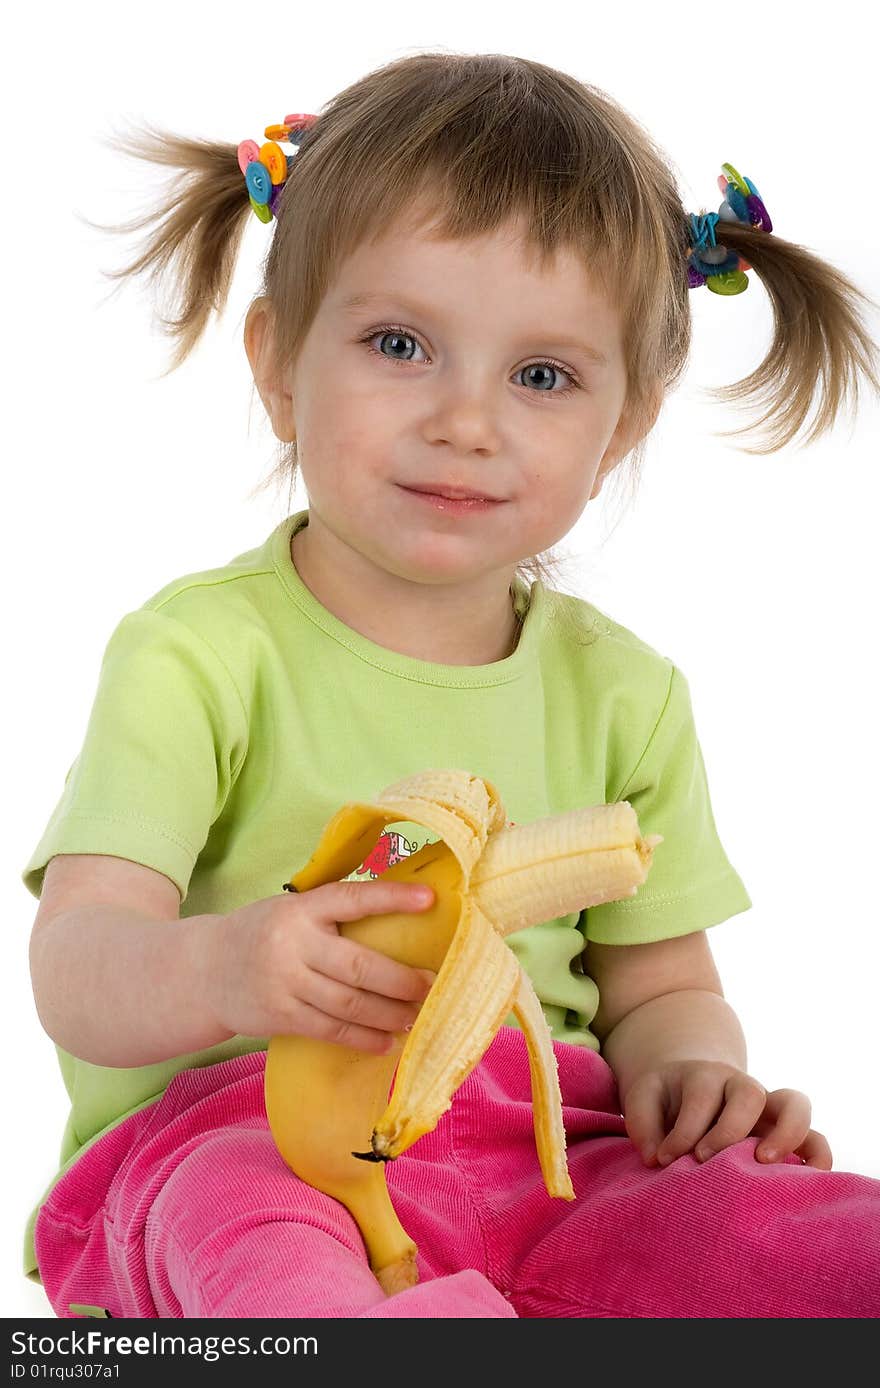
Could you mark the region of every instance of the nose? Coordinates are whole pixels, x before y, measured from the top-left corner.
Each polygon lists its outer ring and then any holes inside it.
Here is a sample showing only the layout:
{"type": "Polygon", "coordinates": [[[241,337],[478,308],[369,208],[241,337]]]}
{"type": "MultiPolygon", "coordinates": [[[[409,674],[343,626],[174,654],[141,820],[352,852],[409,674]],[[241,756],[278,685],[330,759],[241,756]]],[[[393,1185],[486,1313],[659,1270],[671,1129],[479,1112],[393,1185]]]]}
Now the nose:
{"type": "Polygon", "coordinates": [[[477,452],[491,455],[498,451],[501,444],[500,416],[502,386],[471,369],[464,369],[449,372],[445,379],[437,377],[424,425],[425,436],[431,443],[445,443],[461,453],[477,452]]]}

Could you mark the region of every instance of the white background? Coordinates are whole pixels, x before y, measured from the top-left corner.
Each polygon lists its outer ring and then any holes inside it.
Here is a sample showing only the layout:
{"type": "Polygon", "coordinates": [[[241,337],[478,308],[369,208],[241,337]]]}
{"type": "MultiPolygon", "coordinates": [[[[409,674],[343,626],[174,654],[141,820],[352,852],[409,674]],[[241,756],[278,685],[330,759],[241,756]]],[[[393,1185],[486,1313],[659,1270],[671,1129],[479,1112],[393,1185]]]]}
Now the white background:
{"type": "MultiPolygon", "coordinates": [[[[156,1],[145,10],[92,2],[73,6],[47,3],[7,16],[2,102],[5,109],[3,509],[7,760],[1,889],[8,957],[0,978],[6,1059],[0,1269],[3,1315],[51,1316],[45,1295],[20,1275],[22,1224],[54,1170],[67,1103],[52,1044],[38,1023],[30,991],[26,948],[36,904],[19,877],[58,799],[84,733],[105,645],[118,620],[175,576],[220,564],[263,540],[305,493],[248,495],[272,465],[275,443],[252,385],[241,332],[271,230],[251,219],[227,310],[182,370],[160,381],[170,355],[142,281],[112,297],[101,274],[130,260],[141,239],[105,236],[77,220],[124,221],[146,208],[166,173],[111,151],[101,140],[141,120],[184,134],[239,142],[293,110],[314,111],[370,68],[421,49],[502,52],[538,59],[608,91],[648,129],[681,171],[680,195],[688,211],[717,210],[719,166],[727,160],[758,184],[778,233],[820,254],[880,300],[876,229],[880,214],[875,168],[876,82],[868,46],[853,42],[860,6],[839,3],[818,40],[796,4],[765,6],[755,29],[730,11],[521,3],[308,7],[269,11],[253,23],[240,7],[156,1]]],[[[877,907],[877,629],[878,403],[864,382],[859,410],[816,446],[753,459],[712,434],[758,417],[707,400],[703,388],[734,382],[758,364],[770,343],[770,303],[754,273],[749,292],[730,299],[695,290],[692,365],[655,429],[637,501],[624,514],[603,495],[568,538],[566,583],[674,660],[688,677],[720,836],[755,905],[709,933],[728,997],[745,1024],[751,1070],[767,1088],[798,1087],[813,1099],[813,1124],[830,1138],[837,1167],[879,1177],[876,1020],[880,932],[877,907]]],[[[868,310],[867,327],[880,340],[878,313],[868,310]]]]}

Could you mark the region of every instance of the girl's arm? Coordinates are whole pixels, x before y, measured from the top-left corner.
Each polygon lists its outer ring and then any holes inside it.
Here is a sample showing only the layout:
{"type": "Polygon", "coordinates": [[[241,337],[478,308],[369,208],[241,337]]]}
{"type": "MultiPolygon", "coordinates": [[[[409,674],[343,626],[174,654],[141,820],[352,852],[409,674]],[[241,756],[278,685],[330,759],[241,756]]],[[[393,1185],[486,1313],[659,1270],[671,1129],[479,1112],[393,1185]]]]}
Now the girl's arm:
{"type": "Polygon", "coordinates": [[[600,988],[600,1007],[591,1026],[601,1041],[602,1053],[614,1072],[628,1134],[648,1165],[664,1165],[690,1152],[700,1162],[752,1135],[757,1138],[754,1159],[769,1162],[787,1160],[793,1153],[817,1169],[831,1170],[832,1156],[826,1137],[810,1128],[811,1106],[807,1096],[791,1088],[769,1092],[746,1071],[746,1042],[737,1016],[724,999],[704,931],[641,946],[609,946],[588,942],[583,967],[600,988]]]}
{"type": "Polygon", "coordinates": [[[48,863],[30,945],[31,975],[38,1017],[57,1045],[88,1063],[115,1068],[140,1067],[199,1052],[236,1036],[263,1039],[279,1033],[307,1035],[387,1055],[396,1034],[413,1023],[435,977],[434,972],[405,965],[340,933],[339,924],[389,912],[427,910],[434,900],[433,890],[381,877],[371,882],[336,882],[291,895],[283,892],[242,906],[225,915],[196,915],[178,919],[179,892],[169,878],[144,865],[107,855],[58,855],[48,863]]]}
{"type": "Polygon", "coordinates": [[[745,1038],[735,1013],[724,999],[720,978],[704,930],[644,945],[611,946],[588,941],[583,967],[599,988],[599,1007],[591,1028],[601,1042],[602,1054],[615,1073],[622,1102],[638,1075],[667,1061],[692,1059],[725,1061],[744,1070],[747,1062],[745,1038]]]}
{"type": "Polygon", "coordinates": [[[61,1049],[90,1063],[115,1068],[143,1066],[209,1048],[235,1034],[220,1023],[208,1005],[205,985],[211,950],[222,917],[202,914],[179,920],[180,892],[167,876],[145,865],[112,855],[64,854],[52,857],[45,870],[39,904],[30,939],[30,967],[36,1009],[43,1028],[61,1049]]]}

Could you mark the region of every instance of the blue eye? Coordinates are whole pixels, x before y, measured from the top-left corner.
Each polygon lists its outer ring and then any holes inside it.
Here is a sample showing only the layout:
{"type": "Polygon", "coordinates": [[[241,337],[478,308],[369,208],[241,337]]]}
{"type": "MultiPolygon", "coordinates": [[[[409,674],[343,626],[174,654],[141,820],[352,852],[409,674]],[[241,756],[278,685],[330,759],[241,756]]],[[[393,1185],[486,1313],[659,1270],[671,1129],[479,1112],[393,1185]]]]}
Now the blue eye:
{"type": "MultiPolygon", "coordinates": [[[[546,373],[552,373],[555,377],[560,374],[569,375],[563,368],[557,367],[554,363],[547,361],[541,361],[521,369],[518,374],[522,374],[526,372],[539,371],[546,373]]],[[[546,393],[566,393],[570,387],[566,387],[559,391],[553,391],[552,381],[548,387],[540,383],[538,388],[546,393]]]]}
{"type": "MultiPolygon", "coordinates": [[[[388,360],[405,364],[413,360],[413,353],[407,349],[408,342],[417,350],[423,350],[414,335],[400,325],[385,324],[372,329],[358,340],[362,343],[371,344],[378,338],[381,342],[378,350],[370,345],[371,352],[388,360]],[[386,352],[383,345],[387,342],[391,350],[386,352]]],[[[552,360],[542,359],[520,369],[516,374],[520,376],[527,372],[537,371],[550,374],[551,382],[549,386],[539,381],[537,390],[532,390],[528,393],[560,398],[582,388],[571,370],[552,360]],[[552,379],[561,375],[567,378],[570,384],[559,389],[553,389],[552,379]]]]}
{"type": "MultiPolygon", "coordinates": [[[[394,329],[385,329],[373,334],[369,340],[379,336],[382,343],[388,341],[389,345],[394,344],[390,354],[394,360],[412,360],[411,356],[398,355],[399,345],[408,342],[418,345],[410,334],[394,329]]],[[[380,355],[386,354],[380,347],[380,355]]]]}

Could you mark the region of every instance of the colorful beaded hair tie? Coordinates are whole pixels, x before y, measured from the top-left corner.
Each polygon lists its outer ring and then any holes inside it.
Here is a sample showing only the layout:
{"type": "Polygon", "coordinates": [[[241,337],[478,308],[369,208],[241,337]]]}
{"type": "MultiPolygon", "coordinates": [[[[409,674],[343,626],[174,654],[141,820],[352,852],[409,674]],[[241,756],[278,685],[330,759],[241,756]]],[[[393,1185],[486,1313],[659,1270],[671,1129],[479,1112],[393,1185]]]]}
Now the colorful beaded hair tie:
{"type": "Polygon", "coordinates": [[[719,189],[726,196],[717,213],[689,215],[691,248],[688,252],[688,288],[704,285],[713,292],[724,295],[734,295],[745,291],[750,285],[745,272],[752,267],[740,255],[715,240],[715,229],[719,220],[755,226],[766,232],[772,232],[772,224],[757,188],[751,180],[742,176],[727,162],[717,180],[719,189]]]}
{"type": "Polygon", "coordinates": [[[266,143],[259,147],[254,140],[243,140],[238,147],[238,162],[244,177],[253,211],[262,222],[270,222],[277,214],[278,204],[295,155],[285,155],[278,142],[286,142],[298,147],[304,133],[317,119],[316,115],[299,113],[285,116],[282,124],[269,126],[265,130],[266,143]]]}

